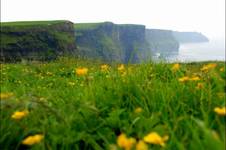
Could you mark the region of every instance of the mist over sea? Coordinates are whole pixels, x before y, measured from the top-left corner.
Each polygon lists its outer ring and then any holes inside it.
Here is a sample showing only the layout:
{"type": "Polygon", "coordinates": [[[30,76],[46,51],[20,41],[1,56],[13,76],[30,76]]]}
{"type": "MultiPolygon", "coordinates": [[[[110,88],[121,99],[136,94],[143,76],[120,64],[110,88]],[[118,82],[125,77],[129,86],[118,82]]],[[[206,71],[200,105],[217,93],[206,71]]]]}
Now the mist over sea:
{"type": "Polygon", "coordinates": [[[179,49],[179,53],[176,55],[172,55],[165,58],[167,61],[172,62],[176,61],[185,62],[189,62],[208,61],[212,60],[213,61],[217,60],[218,61],[225,61],[225,39],[221,38],[223,39],[210,39],[209,42],[197,43],[191,43],[181,44],[179,49]]]}

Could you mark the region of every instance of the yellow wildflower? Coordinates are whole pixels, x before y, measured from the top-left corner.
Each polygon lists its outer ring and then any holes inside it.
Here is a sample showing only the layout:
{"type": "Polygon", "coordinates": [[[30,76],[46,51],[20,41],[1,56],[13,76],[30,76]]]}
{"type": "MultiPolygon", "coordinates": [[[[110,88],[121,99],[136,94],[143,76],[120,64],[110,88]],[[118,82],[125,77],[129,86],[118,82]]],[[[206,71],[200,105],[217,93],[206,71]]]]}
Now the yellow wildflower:
{"type": "Polygon", "coordinates": [[[125,66],[122,64],[118,66],[118,71],[123,72],[125,70],[125,66]]]}
{"type": "Polygon", "coordinates": [[[136,145],[136,150],[148,150],[148,146],[147,145],[144,141],[140,140],[136,145]]]}
{"type": "Polygon", "coordinates": [[[183,76],[185,77],[182,77],[178,79],[180,83],[181,82],[185,82],[190,80],[191,79],[187,76],[183,76]]]}
{"type": "Polygon", "coordinates": [[[39,143],[40,143],[40,142],[44,137],[44,135],[40,134],[35,134],[37,135],[29,136],[22,141],[22,144],[31,146],[32,145],[39,143]]]}
{"type": "Polygon", "coordinates": [[[138,107],[135,109],[135,113],[139,113],[143,111],[144,110],[140,107],[138,107]]]}
{"type": "Polygon", "coordinates": [[[172,71],[176,71],[179,70],[180,66],[178,63],[176,64],[174,64],[171,69],[172,71]]]}
{"type": "Polygon", "coordinates": [[[214,113],[215,111],[218,115],[225,116],[226,116],[226,107],[221,107],[223,108],[216,107],[215,109],[214,107],[214,113]]]}
{"type": "Polygon", "coordinates": [[[137,141],[133,138],[127,138],[127,136],[123,133],[119,135],[117,139],[117,143],[120,148],[125,148],[123,149],[128,150],[132,149],[133,146],[136,142],[137,141]]]}
{"type": "Polygon", "coordinates": [[[13,96],[13,93],[9,92],[7,93],[0,93],[0,100],[5,99],[7,99],[13,96]]]}
{"type": "Polygon", "coordinates": [[[204,66],[199,70],[207,72],[209,69],[207,66],[204,66]]]}
{"type": "Polygon", "coordinates": [[[26,110],[22,111],[18,111],[14,112],[11,116],[12,119],[19,120],[28,115],[29,112],[26,110]]]}
{"type": "Polygon", "coordinates": [[[188,80],[192,81],[196,81],[200,80],[200,77],[196,76],[194,77],[192,77],[188,80]]]}
{"type": "Polygon", "coordinates": [[[101,66],[101,71],[105,72],[109,70],[110,67],[106,64],[102,65],[101,66]]]}
{"type": "Polygon", "coordinates": [[[165,145],[165,141],[169,140],[168,139],[168,136],[161,137],[158,133],[154,132],[149,133],[146,137],[145,135],[144,140],[146,143],[154,144],[156,144],[160,145],[164,147],[165,145]]]}
{"type": "Polygon", "coordinates": [[[192,81],[196,81],[200,80],[200,77],[196,76],[192,77],[185,76],[183,77],[182,77],[178,79],[180,83],[181,82],[192,81]]]}
{"type": "Polygon", "coordinates": [[[209,63],[211,64],[204,65],[201,69],[201,71],[207,72],[207,71],[216,67],[218,65],[215,63],[209,63]]]}
{"type": "Polygon", "coordinates": [[[196,89],[200,89],[204,88],[204,84],[202,83],[198,83],[196,87],[196,89]]]}
{"type": "Polygon", "coordinates": [[[76,68],[76,74],[80,76],[85,75],[88,73],[88,68],[76,68]]]}
{"type": "Polygon", "coordinates": [[[222,67],[221,69],[220,67],[220,72],[224,72],[224,67],[222,67]]]}

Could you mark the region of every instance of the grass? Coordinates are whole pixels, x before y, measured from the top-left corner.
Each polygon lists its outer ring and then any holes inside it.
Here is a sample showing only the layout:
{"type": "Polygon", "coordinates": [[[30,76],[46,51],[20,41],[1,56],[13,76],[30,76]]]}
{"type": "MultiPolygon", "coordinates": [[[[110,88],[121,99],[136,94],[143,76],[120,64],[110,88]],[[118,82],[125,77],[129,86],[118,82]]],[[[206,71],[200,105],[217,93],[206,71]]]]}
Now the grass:
{"type": "Polygon", "coordinates": [[[16,64],[1,64],[1,117],[0,121],[1,127],[0,145],[2,150],[15,149],[24,149],[28,148],[40,150],[41,149],[92,149],[96,150],[113,149],[120,149],[117,143],[117,138],[121,133],[125,133],[129,137],[133,137],[138,141],[151,132],[156,132],[161,136],[168,135],[169,139],[165,143],[165,147],[155,144],[148,144],[149,149],[159,150],[158,149],[180,150],[182,149],[203,150],[221,150],[225,149],[225,117],[214,112],[214,107],[225,107],[225,62],[214,62],[218,65],[204,72],[199,70],[207,63],[200,63],[180,64],[180,69],[173,71],[172,68],[173,64],[159,63],[152,63],[127,65],[118,72],[118,64],[111,64],[109,69],[100,69],[102,62],[97,62],[62,58],[56,61],[47,63],[34,62],[30,63],[23,62],[16,64]],[[31,146],[27,146],[21,143],[28,135],[41,134],[45,137],[38,143],[31,146]],[[27,109],[29,113],[20,119],[13,119],[12,115],[16,111],[22,111],[27,109]],[[178,79],[185,76],[195,76],[201,79],[196,81],[179,82],[178,79]],[[80,76],[75,73],[75,68],[84,67],[88,68],[88,73],[80,76]],[[197,88],[198,83],[202,84],[201,88],[197,88]],[[3,99],[3,92],[8,96],[3,99]],[[13,95],[9,94],[10,91],[13,95]]]}
{"type": "Polygon", "coordinates": [[[51,21],[23,21],[19,22],[21,21],[13,22],[1,22],[1,27],[7,27],[7,26],[11,27],[14,26],[12,27],[18,26],[16,27],[25,26],[35,26],[40,25],[38,26],[42,25],[46,26],[47,25],[51,25],[66,22],[63,20],[55,20],[51,21]]]}
{"type": "MultiPolygon", "coordinates": [[[[91,30],[95,29],[102,25],[112,24],[112,25],[114,24],[112,22],[101,22],[97,23],[76,23],[75,22],[74,27],[76,31],[91,30]]],[[[128,24],[115,24],[113,25],[116,25],[120,27],[126,27],[124,28],[133,27],[145,27],[144,25],[128,24]]]]}
{"type": "Polygon", "coordinates": [[[78,23],[74,24],[74,26],[75,30],[79,30],[77,31],[82,30],[92,30],[97,28],[101,25],[105,24],[107,22],[101,22],[99,23],[78,23]]]}

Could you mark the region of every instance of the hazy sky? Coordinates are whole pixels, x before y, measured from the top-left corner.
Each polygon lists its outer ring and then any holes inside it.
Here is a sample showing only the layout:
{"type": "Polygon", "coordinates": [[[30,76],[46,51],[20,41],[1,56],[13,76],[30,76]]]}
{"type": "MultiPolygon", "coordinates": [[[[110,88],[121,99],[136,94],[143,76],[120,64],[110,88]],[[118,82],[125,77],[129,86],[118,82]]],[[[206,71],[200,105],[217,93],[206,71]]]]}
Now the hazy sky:
{"type": "Polygon", "coordinates": [[[123,23],[144,24],[148,28],[169,29],[183,31],[196,31],[201,32],[210,37],[223,36],[225,35],[225,0],[1,0],[1,22],[10,21],[39,20],[69,20],[76,23],[81,22],[94,22],[111,21],[115,23],[123,23]]]}

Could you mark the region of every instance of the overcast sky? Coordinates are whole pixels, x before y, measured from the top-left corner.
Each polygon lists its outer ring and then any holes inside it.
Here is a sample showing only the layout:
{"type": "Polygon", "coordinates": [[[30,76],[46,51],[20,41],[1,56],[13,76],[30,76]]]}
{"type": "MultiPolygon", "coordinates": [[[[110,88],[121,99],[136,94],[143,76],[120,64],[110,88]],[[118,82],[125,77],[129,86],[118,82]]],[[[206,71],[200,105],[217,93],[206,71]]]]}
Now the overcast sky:
{"type": "Polygon", "coordinates": [[[7,21],[42,20],[69,20],[76,23],[83,22],[94,22],[111,21],[115,23],[121,23],[144,24],[148,28],[169,29],[183,31],[196,31],[201,32],[210,37],[214,37],[218,36],[225,37],[225,0],[1,0],[1,21],[3,22],[7,21]]]}

